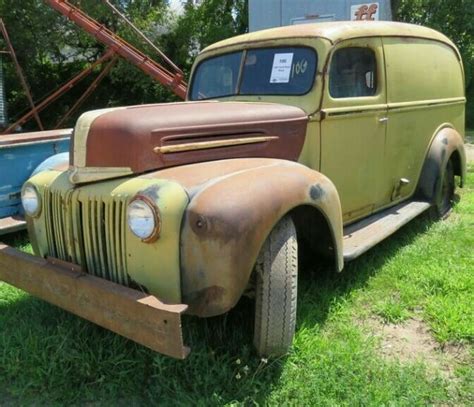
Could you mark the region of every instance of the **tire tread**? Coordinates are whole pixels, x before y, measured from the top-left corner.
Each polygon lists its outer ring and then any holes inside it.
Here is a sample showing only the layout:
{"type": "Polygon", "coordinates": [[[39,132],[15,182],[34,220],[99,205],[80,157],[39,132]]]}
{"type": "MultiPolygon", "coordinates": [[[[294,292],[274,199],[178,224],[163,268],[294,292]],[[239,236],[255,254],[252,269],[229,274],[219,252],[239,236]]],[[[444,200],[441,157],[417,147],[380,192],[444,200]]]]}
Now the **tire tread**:
{"type": "Polygon", "coordinates": [[[273,229],[263,247],[256,265],[257,273],[256,302],[255,323],[254,343],[260,356],[276,356],[286,353],[291,345],[294,334],[296,321],[297,285],[297,269],[298,263],[296,233],[294,225],[290,217],[285,217],[273,229]]]}

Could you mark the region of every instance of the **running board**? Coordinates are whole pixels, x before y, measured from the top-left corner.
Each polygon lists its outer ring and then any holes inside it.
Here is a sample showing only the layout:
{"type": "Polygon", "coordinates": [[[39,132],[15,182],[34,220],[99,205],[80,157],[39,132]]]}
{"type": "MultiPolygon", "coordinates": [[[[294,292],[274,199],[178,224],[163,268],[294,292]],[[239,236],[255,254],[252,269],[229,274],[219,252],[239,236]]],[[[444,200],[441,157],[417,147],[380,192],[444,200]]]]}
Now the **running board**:
{"type": "Polygon", "coordinates": [[[421,201],[409,201],[387,209],[344,228],[343,255],[345,262],[351,261],[367,251],[383,240],[397,231],[411,220],[425,211],[431,206],[430,203],[421,201]]]}

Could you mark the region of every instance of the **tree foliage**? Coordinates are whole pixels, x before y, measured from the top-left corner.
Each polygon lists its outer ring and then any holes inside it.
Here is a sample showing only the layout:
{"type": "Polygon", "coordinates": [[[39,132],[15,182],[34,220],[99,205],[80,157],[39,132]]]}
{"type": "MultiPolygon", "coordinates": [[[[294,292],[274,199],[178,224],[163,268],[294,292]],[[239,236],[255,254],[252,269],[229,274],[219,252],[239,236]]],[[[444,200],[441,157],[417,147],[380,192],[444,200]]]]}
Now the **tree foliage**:
{"type": "MultiPolygon", "coordinates": [[[[47,5],[41,0],[0,0],[0,14],[9,32],[12,43],[36,101],[40,100],[96,60],[106,51],[105,47],[47,5]]],[[[128,62],[120,58],[112,71],[82,107],[81,111],[110,106],[173,100],[173,96],[165,89],[128,62]]],[[[156,43],[160,43],[162,25],[169,20],[168,0],[121,0],[113,2],[141,29],[156,43]]],[[[92,0],[71,1],[98,21],[153,57],[158,58],[152,49],[143,44],[130,28],[101,1],[92,0]]],[[[44,111],[41,116],[47,128],[52,128],[81,95],[99,73],[100,67],[44,111]]],[[[6,84],[9,116],[13,121],[29,109],[29,107],[10,58],[4,55],[3,60],[6,72],[6,84]]],[[[24,128],[35,129],[36,124],[31,120],[24,128]]],[[[67,124],[72,126],[80,112],[77,112],[67,124]]]]}
{"type": "Polygon", "coordinates": [[[474,0],[392,0],[392,6],[396,20],[428,26],[441,32],[453,40],[459,49],[463,59],[468,99],[467,114],[467,125],[474,128],[474,0]]]}
{"type": "Polygon", "coordinates": [[[248,28],[248,9],[246,0],[205,0],[197,6],[193,1],[187,1],[184,7],[184,13],[177,18],[170,33],[166,38],[168,54],[188,73],[196,55],[201,50],[214,42],[247,32],[248,28]]]}

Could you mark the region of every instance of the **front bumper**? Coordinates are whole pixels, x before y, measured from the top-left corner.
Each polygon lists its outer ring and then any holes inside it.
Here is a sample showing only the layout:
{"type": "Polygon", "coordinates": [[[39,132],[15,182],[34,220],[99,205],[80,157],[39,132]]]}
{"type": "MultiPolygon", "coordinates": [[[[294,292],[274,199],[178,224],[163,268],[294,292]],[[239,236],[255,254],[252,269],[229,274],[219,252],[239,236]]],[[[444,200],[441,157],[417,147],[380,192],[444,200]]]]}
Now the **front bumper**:
{"type": "Polygon", "coordinates": [[[85,273],[76,265],[53,259],[44,259],[24,253],[0,243],[0,280],[26,291],[33,295],[138,343],[160,353],[179,359],[185,359],[190,350],[183,344],[181,321],[181,314],[186,311],[188,305],[166,305],[153,296],[141,292],[85,273]]]}

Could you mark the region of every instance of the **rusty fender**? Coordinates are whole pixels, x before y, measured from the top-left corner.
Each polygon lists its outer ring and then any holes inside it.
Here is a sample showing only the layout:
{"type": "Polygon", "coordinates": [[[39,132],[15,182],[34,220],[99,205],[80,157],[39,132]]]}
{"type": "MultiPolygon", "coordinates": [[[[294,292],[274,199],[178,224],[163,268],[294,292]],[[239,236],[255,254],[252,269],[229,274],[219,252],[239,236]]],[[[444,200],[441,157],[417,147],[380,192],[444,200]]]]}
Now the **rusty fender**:
{"type": "Polygon", "coordinates": [[[184,303],[188,304],[190,314],[206,317],[224,313],[235,305],[245,290],[259,252],[265,240],[278,221],[291,210],[300,206],[309,206],[322,213],[328,224],[336,257],[336,267],[342,270],[342,221],[340,201],[335,187],[327,177],[300,164],[288,161],[271,159],[254,159],[255,166],[212,179],[196,189],[193,194],[182,225],[181,248],[182,294],[184,303]]]}
{"type": "Polygon", "coordinates": [[[461,181],[460,186],[463,186],[466,175],[466,158],[463,138],[456,130],[450,127],[444,127],[437,132],[431,144],[424,162],[417,190],[417,195],[422,199],[428,200],[433,203],[441,192],[441,182],[447,163],[451,157],[454,161],[454,170],[455,174],[461,177],[461,181]]]}

